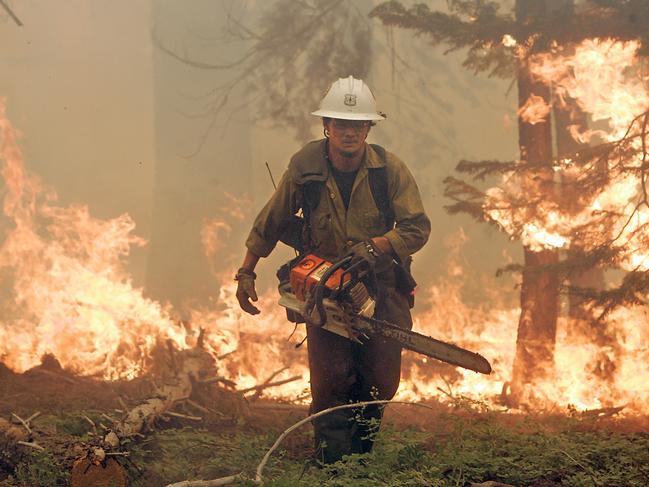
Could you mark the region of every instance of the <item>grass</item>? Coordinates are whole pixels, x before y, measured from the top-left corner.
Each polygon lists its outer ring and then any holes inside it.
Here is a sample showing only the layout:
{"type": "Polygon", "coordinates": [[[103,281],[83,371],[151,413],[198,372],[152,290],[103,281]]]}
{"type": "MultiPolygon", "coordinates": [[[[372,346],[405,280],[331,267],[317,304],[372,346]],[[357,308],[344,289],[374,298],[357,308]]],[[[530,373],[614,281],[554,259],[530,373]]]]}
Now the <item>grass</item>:
{"type": "Polygon", "coordinates": [[[69,472],[62,468],[58,461],[51,453],[36,451],[30,454],[16,469],[15,476],[16,480],[21,483],[28,486],[49,487],[60,487],[69,485],[69,472]]]}
{"type": "MultiPolygon", "coordinates": [[[[553,419],[520,417],[482,410],[461,410],[436,416],[433,431],[410,428],[385,427],[378,437],[374,451],[367,455],[354,455],[336,464],[323,468],[309,467],[311,432],[305,425],[272,458],[264,472],[267,486],[290,487],[321,485],[326,487],[403,486],[457,487],[492,480],[518,486],[629,487],[649,485],[649,435],[644,433],[625,433],[577,418],[562,416],[553,419]]],[[[131,461],[143,471],[129,467],[133,487],[160,486],[187,479],[210,479],[242,472],[251,479],[261,458],[281,431],[255,431],[248,424],[219,432],[192,427],[159,430],[131,447],[131,461]]],[[[67,474],[50,454],[35,452],[16,471],[15,478],[24,485],[53,486],[66,485],[67,474]]],[[[83,429],[75,420],[68,418],[57,423],[58,430],[81,436],[83,429]]],[[[240,481],[239,486],[253,485],[251,481],[240,481]]]]}

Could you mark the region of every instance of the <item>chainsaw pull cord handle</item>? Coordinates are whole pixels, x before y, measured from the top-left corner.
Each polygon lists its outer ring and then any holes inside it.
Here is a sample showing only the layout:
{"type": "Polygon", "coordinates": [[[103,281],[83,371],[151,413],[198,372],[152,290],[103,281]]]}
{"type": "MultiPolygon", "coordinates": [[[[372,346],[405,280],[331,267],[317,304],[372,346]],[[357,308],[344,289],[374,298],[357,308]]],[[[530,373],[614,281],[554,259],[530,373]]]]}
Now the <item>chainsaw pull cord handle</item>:
{"type": "Polygon", "coordinates": [[[326,287],[326,283],[334,272],[351,261],[352,256],[347,256],[335,263],[328,269],[325,272],[318,283],[315,287],[313,295],[309,299],[306,304],[305,313],[309,320],[309,324],[316,326],[322,326],[326,321],[326,311],[323,304],[324,295],[324,291],[326,287]],[[312,316],[312,312],[314,308],[318,310],[318,320],[313,320],[312,316]]]}

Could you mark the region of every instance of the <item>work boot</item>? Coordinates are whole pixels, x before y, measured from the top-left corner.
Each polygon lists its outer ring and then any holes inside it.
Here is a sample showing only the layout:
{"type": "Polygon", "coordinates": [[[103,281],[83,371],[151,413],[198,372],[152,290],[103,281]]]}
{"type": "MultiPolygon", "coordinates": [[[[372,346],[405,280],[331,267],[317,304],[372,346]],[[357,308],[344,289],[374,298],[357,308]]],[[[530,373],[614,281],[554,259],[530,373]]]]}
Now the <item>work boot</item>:
{"type": "Polygon", "coordinates": [[[373,404],[355,410],[354,419],[355,426],[352,430],[351,447],[352,453],[370,453],[373,447],[373,445],[380,428],[380,424],[383,412],[383,406],[373,404]]]}
{"type": "Polygon", "coordinates": [[[353,423],[351,423],[347,412],[343,410],[339,410],[313,420],[314,427],[315,445],[316,450],[315,454],[315,458],[323,464],[329,464],[334,463],[339,460],[345,455],[349,455],[352,451],[352,432],[353,423]]]}

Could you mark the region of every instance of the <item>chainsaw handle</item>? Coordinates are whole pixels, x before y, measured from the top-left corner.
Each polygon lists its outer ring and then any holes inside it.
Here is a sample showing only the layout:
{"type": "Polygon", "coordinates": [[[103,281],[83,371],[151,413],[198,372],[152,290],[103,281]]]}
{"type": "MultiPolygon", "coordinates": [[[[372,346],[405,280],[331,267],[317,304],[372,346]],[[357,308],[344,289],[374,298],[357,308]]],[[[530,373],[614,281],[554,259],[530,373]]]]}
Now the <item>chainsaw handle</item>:
{"type": "MultiPolygon", "coordinates": [[[[326,311],[323,304],[324,295],[324,291],[327,282],[333,273],[341,267],[351,262],[352,256],[347,256],[335,263],[328,269],[324,273],[315,288],[313,296],[313,304],[307,309],[305,314],[311,319],[311,313],[314,307],[318,310],[319,321],[311,321],[311,323],[316,326],[322,326],[326,321],[326,311]]],[[[309,307],[307,303],[307,308],[309,307]]]]}
{"type": "Polygon", "coordinates": [[[354,279],[358,279],[360,275],[359,268],[360,268],[367,264],[362,260],[360,260],[349,267],[342,272],[337,290],[337,292],[343,291],[344,283],[344,278],[349,275],[350,277],[350,281],[351,283],[354,279]]]}

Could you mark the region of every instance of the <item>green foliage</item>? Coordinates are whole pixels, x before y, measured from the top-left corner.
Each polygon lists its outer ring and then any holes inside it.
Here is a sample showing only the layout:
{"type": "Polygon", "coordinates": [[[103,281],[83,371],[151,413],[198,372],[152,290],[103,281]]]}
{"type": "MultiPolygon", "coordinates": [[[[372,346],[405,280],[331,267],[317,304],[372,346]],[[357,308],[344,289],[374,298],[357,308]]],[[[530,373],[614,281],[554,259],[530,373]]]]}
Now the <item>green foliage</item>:
{"type": "MultiPolygon", "coordinates": [[[[315,467],[307,452],[280,450],[272,458],[264,473],[266,486],[281,487],[319,486],[330,487],[367,487],[379,485],[411,487],[448,487],[494,480],[514,485],[553,484],[572,487],[597,486],[642,487],[649,483],[649,435],[637,433],[626,434],[602,429],[592,431],[593,424],[583,418],[562,416],[540,420],[489,411],[484,404],[458,399],[450,413],[436,417],[435,433],[412,428],[400,430],[387,426],[379,433],[374,451],[370,454],[350,456],[335,464],[321,468],[315,467]]],[[[185,428],[155,432],[145,440],[130,447],[131,461],[142,470],[141,474],[130,468],[132,486],[161,485],[187,479],[211,479],[243,472],[251,480],[259,462],[279,432],[234,431],[229,433],[218,433],[200,429],[185,428]]],[[[16,470],[16,480],[27,486],[54,487],[69,485],[67,468],[59,464],[49,452],[34,452],[16,470]]],[[[254,486],[250,480],[238,482],[240,486],[254,486]]],[[[311,435],[306,429],[293,435],[311,435]]]]}
{"type": "MultiPolygon", "coordinates": [[[[204,429],[184,428],[165,430],[155,433],[140,443],[134,444],[131,448],[131,458],[136,465],[146,465],[147,475],[164,480],[164,484],[189,479],[207,479],[233,475],[243,471],[252,476],[255,468],[264,452],[269,448],[273,440],[270,436],[241,431],[229,434],[216,434],[204,429]]],[[[276,463],[281,460],[281,455],[273,459],[268,466],[268,472],[277,474],[276,463]]],[[[133,485],[147,485],[133,470],[133,485]]]]}
{"type": "Polygon", "coordinates": [[[580,8],[574,8],[571,2],[545,2],[538,0],[518,0],[518,11],[501,13],[498,3],[484,0],[448,0],[449,12],[433,11],[423,3],[415,4],[407,8],[398,0],[391,0],[378,5],[370,15],[379,18],[384,24],[408,29],[429,37],[433,44],[449,46],[449,50],[466,49],[468,54],[463,65],[475,72],[486,72],[493,76],[514,77],[516,70],[514,51],[502,45],[503,36],[508,35],[514,38],[519,46],[524,46],[526,55],[549,51],[555,43],[564,44],[577,43],[589,38],[615,38],[623,41],[639,40],[641,44],[639,55],[649,54],[649,0],[632,0],[587,2],[580,8]]]}
{"type": "MultiPolygon", "coordinates": [[[[54,417],[54,423],[58,434],[70,435],[80,437],[86,435],[92,428],[88,421],[83,418],[80,414],[63,414],[60,416],[54,417]]],[[[100,417],[95,418],[97,423],[102,420],[100,417]]]]}
{"type": "Polygon", "coordinates": [[[61,487],[69,485],[69,473],[66,468],[59,464],[52,454],[47,452],[35,451],[29,455],[27,459],[18,465],[15,472],[15,476],[17,480],[28,486],[49,487],[61,487]]]}
{"type": "Polygon", "coordinates": [[[369,15],[378,18],[385,24],[413,30],[430,38],[432,44],[449,46],[449,51],[465,48],[469,50],[463,66],[476,72],[489,72],[491,76],[513,77],[515,66],[513,52],[502,45],[501,41],[504,34],[511,34],[514,23],[512,15],[500,15],[498,3],[485,1],[465,1],[451,0],[449,13],[433,11],[425,4],[417,4],[407,8],[397,1],[393,0],[379,5],[369,15]]]}
{"type": "MultiPolygon", "coordinates": [[[[639,188],[646,187],[648,164],[639,164],[633,161],[646,161],[649,157],[646,140],[649,113],[642,113],[631,122],[625,135],[617,141],[581,149],[567,156],[537,162],[521,161],[516,162],[487,160],[475,162],[463,160],[458,163],[456,170],[471,177],[472,183],[455,177],[448,177],[444,180],[446,197],[454,202],[445,207],[450,214],[465,213],[480,222],[487,222],[508,233],[512,239],[521,239],[529,224],[553,230],[552,222],[545,220],[549,214],[577,215],[585,208],[592,208],[594,201],[611,190],[611,182],[629,178],[636,181],[639,188]],[[501,177],[495,192],[486,192],[480,188],[486,178],[495,176],[501,177]],[[506,228],[500,223],[504,213],[507,217],[506,228]]],[[[576,219],[579,223],[565,224],[560,228],[561,234],[569,243],[569,249],[580,250],[568,254],[559,263],[534,267],[530,266],[509,265],[498,272],[519,272],[534,273],[552,271],[562,282],[561,291],[578,298],[598,310],[592,314],[594,319],[603,320],[615,309],[621,306],[647,305],[646,297],[649,293],[649,272],[639,269],[628,271],[619,284],[604,290],[581,288],[566,284],[575,276],[593,268],[616,269],[629,261],[631,249],[647,245],[648,222],[630,226],[641,210],[649,209],[649,200],[646,189],[630,200],[624,212],[618,207],[598,210],[576,219]]]]}
{"type": "MultiPolygon", "coordinates": [[[[645,435],[625,435],[608,432],[582,432],[571,430],[558,433],[539,423],[525,418],[513,426],[504,426],[496,413],[486,413],[472,419],[450,415],[441,419],[452,425],[449,433],[439,437],[424,432],[413,430],[400,431],[388,430],[380,434],[375,451],[368,455],[354,455],[322,470],[310,470],[300,479],[292,476],[297,469],[291,468],[280,477],[268,482],[268,486],[372,486],[379,485],[402,486],[455,486],[494,480],[515,485],[527,485],[544,480],[570,486],[644,486],[649,478],[649,438],[645,435]]],[[[566,422],[566,427],[579,428],[579,422],[566,422]]]]}

